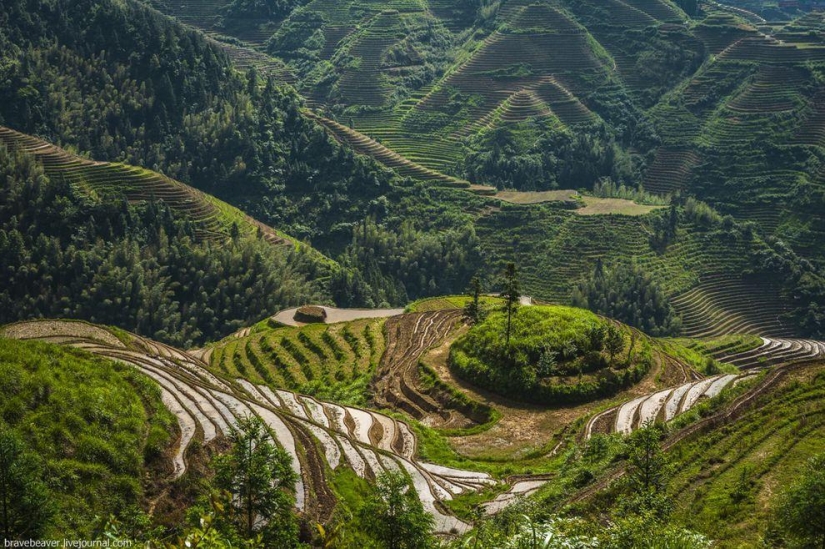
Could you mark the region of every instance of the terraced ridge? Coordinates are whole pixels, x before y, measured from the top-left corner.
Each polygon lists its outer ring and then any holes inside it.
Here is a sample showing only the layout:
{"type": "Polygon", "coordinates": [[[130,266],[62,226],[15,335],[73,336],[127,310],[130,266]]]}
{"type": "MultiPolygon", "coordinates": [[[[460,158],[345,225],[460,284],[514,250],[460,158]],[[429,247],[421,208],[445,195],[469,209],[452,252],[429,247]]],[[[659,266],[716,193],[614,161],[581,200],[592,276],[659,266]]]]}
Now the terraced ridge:
{"type": "Polygon", "coordinates": [[[631,6],[644,12],[655,19],[662,22],[683,22],[685,19],[685,15],[666,1],[658,0],[623,0],[626,4],[631,6]]]}
{"type": "Polygon", "coordinates": [[[760,278],[743,278],[732,274],[706,275],[698,285],[672,299],[672,304],[683,319],[683,336],[694,338],[709,337],[735,333],[782,337],[793,336],[793,331],[780,317],[788,311],[788,305],[781,297],[779,288],[774,282],[760,278]]]}
{"type": "Polygon", "coordinates": [[[452,139],[461,139],[483,130],[489,130],[499,124],[510,124],[523,122],[532,118],[552,118],[566,126],[594,123],[599,118],[562,85],[552,77],[544,77],[537,82],[528,85],[509,96],[493,110],[477,120],[463,127],[451,135],[452,139]]]}
{"type": "Polygon", "coordinates": [[[544,78],[554,76],[557,81],[579,83],[584,78],[592,78],[606,69],[593,53],[584,29],[558,9],[542,4],[535,4],[514,10],[509,28],[511,32],[494,32],[468,60],[440,83],[407,114],[407,118],[439,112],[449,114],[450,97],[457,92],[476,99],[467,105],[461,116],[468,124],[484,118],[515,94],[539,84],[544,78]]]}
{"type": "Polygon", "coordinates": [[[797,19],[792,21],[777,31],[773,32],[774,37],[785,42],[800,43],[823,43],[822,31],[825,30],[825,20],[821,11],[816,12],[811,12],[797,19]]]}
{"type": "Polygon", "coordinates": [[[383,105],[391,89],[384,81],[382,59],[386,51],[403,36],[403,28],[397,27],[401,21],[396,12],[388,11],[376,16],[370,21],[369,25],[346,50],[347,55],[359,60],[356,67],[346,69],[341,76],[338,86],[342,101],[349,105],[362,105],[378,107],[383,105]]]}
{"type": "Polygon", "coordinates": [[[525,291],[538,298],[557,303],[567,302],[577,281],[591,273],[599,259],[608,262],[618,258],[619,250],[622,254],[641,256],[650,252],[648,241],[644,228],[646,222],[643,217],[612,215],[580,216],[550,205],[518,206],[503,204],[501,210],[484,217],[477,222],[476,230],[482,242],[482,247],[491,265],[503,269],[507,261],[514,261],[519,265],[522,284],[525,291]]]}
{"type": "Polygon", "coordinates": [[[714,358],[718,360],[735,366],[743,370],[759,368],[802,361],[825,358],[825,342],[812,340],[772,338],[762,337],[762,345],[756,348],[740,352],[718,352],[714,358]]]}
{"type": "Polygon", "coordinates": [[[818,62],[825,61],[825,47],[806,44],[804,48],[796,44],[787,44],[766,35],[743,37],[719,54],[719,60],[753,61],[768,64],[800,64],[808,62],[818,62]]]}
{"type": "Polygon", "coordinates": [[[760,68],[754,79],[743,92],[739,94],[727,104],[727,108],[737,112],[748,113],[781,112],[799,108],[800,102],[796,89],[804,81],[805,77],[800,70],[790,66],[765,65],[760,68]]]}
{"type": "Polygon", "coordinates": [[[34,339],[71,346],[132,365],[159,384],[164,402],[177,417],[181,434],[174,460],[176,477],[182,475],[186,468],[186,448],[196,437],[206,443],[226,434],[239,418],[252,415],[260,417],[269,428],[272,438],[289,453],[299,480],[295,484],[296,504],[299,510],[323,522],[330,517],[335,504],[335,497],[326,484],[327,470],[349,466],[361,477],[372,478],[388,469],[403,470],[410,476],[426,510],[434,516],[437,533],[465,532],[470,526],[446,512],[441,502],[460,494],[474,491],[496,483],[487,474],[463,471],[415,461],[416,439],[408,425],[382,414],[354,407],[346,407],[239,379],[230,381],[211,374],[200,360],[168,346],[133,335],[119,337],[106,329],[83,323],[60,321],[20,322],[2,329],[0,335],[21,339],[34,339]]]}
{"type": "Polygon", "coordinates": [[[723,374],[696,381],[692,381],[676,387],[662,390],[650,395],[644,395],[593,417],[585,427],[585,439],[589,439],[594,433],[618,433],[627,434],[649,423],[669,421],[693,408],[703,399],[708,399],[719,395],[724,388],[748,378],[754,374],[723,374]]]}
{"type": "MultiPolygon", "coordinates": [[[[677,387],[663,390],[651,395],[644,395],[591,418],[585,429],[586,438],[597,432],[617,432],[627,434],[648,422],[666,422],[689,410],[703,399],[716,397],[726,387],[753,376],[753,371],[740,374],[723,374],[689,382],[677,387]]],[[[739,348],[749,345],[747,341],[732,340],[712,353],[715,359],[734,366],[742,370],[750,370],[794,363],[825,359],[825,342],[812,340],[790,339],[771,339],[762,337],[762,345],[744,351],[739,348]]]]}
{"type": "Polygon", "coordinates": [[[734,15],[723,11],[716,11],[707,16],[694,29],[694,34],[704,42],[710,54],[718,54],[743,38],[755,35],[759,31],[734,15]]]}
{"type": "Polygon", "coordinates": [[[655,194],[666,195],[685,189],[689,186],[693,167],[699,163],[699,157],[697,153],[689,149],[681,148],[669,148],[663,147],[657,150],[654,160],[645,173],[643,183],[644,190],[655,194]]]}
{"type": "Polygon", "coordinates": [[[239,210],[200,191],[155,172],[141,168],[117,163],[97,162],[73,155],[60,148],[37,138],[0,126],[0,143],[13,150],[21,150],[32,155],[43,167],[47,175],[54,179],[65,179],[81,191],[113,197],[122,196],[133,202],[157,200],[163,201],[174,211],[194,222],[196,235],[200,238],[219,242],[227,240],[235,224],[241,233],[252,236],[259,234],[267,241],[276,245],[300,245],[286,236],[248,216],[239,210]]]}
{"type": "Polygon", "coordinates": [[[800,144],[825,146],[825,93],[819,92],[813,98],[806,113],[807,115],[794,136],[793,142],[800,144]]]}
{"type": "Polygon", "coordinates": [[[437,388],[422,390],[419,372],[419,362],[424,353],[444,340],[460,321],[462,314],[460,310],[451,309],[407,314],[389,319],[385,325],[387,347],[372,384],[374,399],[377,407],[399,409],[427,425],[448,428],[463,428],[485,422],[487,418],[481,418],[466,407],[453,403],[450,395],[441,393],[437,388]]]}
{"type": "MultiPolygon", "coordinates": [[[[751,388],[711,415],[693,423],[671,435],[663,444],[664,451],[676,449],[683,469],[692,469],[686,476],[687,484],[676,488],[672,497],[677,501],[684,498],[684,490],[697,481],[703,485],[706,479],[729,469],[729,464],[735,464],[748,452],[764,474],[766,468],[773,468],[777,460],[775,456],[765,459],[771,453],[786,457],[796,450],[794,446],[811,434],[820,435],[822,422],[818,418],[810,428],[798,429],[800,425],[807,427],[807,421],[798,422],[800,415],[819,418],[820,412],[809,413],[812,408],[806,404],[822,397],[822,362],[801,362],[773,368],[751,388]],[[717,448],[733,454],[731,460],[707,456],[708,450],[717,448]],[[694,456],[678,450],[680,445],[697,443],[694,456]],[[799,383],[800,376],[817,376],[816,388],[808,383],[799,383]],[[754,437],[754,427],[767,435],[754,437]],[[741,433],[731,437],[731,431],[741,433]],[[789,401],[793,406],[782,406],[789,401]]],[[[618,467],[565,502],[569,504],[584,501],[606,488],[625,474],[625,467],[618,467]]],[[[731,483],[725,483],[723,497],[729,498],[731,483]]],[[[808,448],[809,456],[819,450],[815,442],[808,448]]],[[[687,506],[693,516],[697,507],[687,506]]],[[[692,494],[703,497],[705,492],[696,491],[692,494]]],[[[724,523],[729,521],[729,514],[724,514],[724,523]]],[[[752,476],[755,471],[747,470],[748,476],[752,476]]]]}
{"type": "Polygon", "coordinates": [[[384,349],[384,344],[381,329],[384,319],[364,319],[346,323],[308,325],[301,328],[260,326],[251,331],[228,338],[210,348],[209,364],[213,370],[232,377],[242,377],[258,383],[266,383],[271,386],[307,393],[322,392],[336,386],[346,386],[361,379],[365,387],[377,367],[384,349]]]}
{"type": "Polygon", "coordinates": [[[371,157],[388,167],[398,172],[401,176],[432,183],[441,186],[462,188],[483,194],[495,194],[495,188],[478,185],[472,185],[467,181],[443,174],[417,164],[405,158],[369,137],[339,123],[310,113],[305,113],[330,131],[333,136],[339,141],[350,146],[357,152],[371,157]]]}

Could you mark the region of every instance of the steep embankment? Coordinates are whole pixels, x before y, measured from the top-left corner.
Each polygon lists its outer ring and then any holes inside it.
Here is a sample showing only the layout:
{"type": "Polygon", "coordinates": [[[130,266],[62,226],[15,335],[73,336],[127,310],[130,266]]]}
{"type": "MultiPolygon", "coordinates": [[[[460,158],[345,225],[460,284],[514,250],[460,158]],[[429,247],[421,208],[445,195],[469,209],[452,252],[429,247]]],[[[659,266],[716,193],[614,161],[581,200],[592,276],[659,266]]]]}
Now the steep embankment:
{"type": "MultiPolygon", "coordinates": [[[[176,473],[177,462],[172,463],[177,433],[175,419],[164,407],[159,389],[147,379],[123,364],[70,349],[32,341],[16,341],[0,337],[0,386],[4,394],[0,402],[5,479],[3,498],[3,523],[11,539],[27,536],[44,539],[56,539],[60,536],[94,537],[99,534],[100,518],[123,513],[124,509],[146,508],[161,497],[176,473]]],[[[110,345],[117,346],[120,342],[115,334],[107,332],[103,336],[110,345]]],[[[75,324],[83,336],[95,335],[75,324]]]]}
{"type": "Polygon", "coordinates": [[[228,428],[241,416],[257,414],[269,427],[273,438],[292,456],[294,469],[300,476],[295,488],[298,509],[323,520],[329,517],[336,501],[326,482],[326,463],[332,470],[346,463],[360,476],[372,478],[388,469],[402,469],[410,475],[426,509],[436,520],[436,530],[443,533],[466,530],[468,525],[446,513],[440,503],[462,493],[473,491],[495,483],[487,474],[455,470],[419,462],[415,459],[416,438],[404,422],[364,409],[324,402],[290,392],[253,384],[243,379],[227,380],[210,373],[199,359],[168,346],[132,335],[116,336],[109,330],[84,323],[61,321],[44,321],[13,324],[2,329],[2,336],[20,339],[37,339],[81,348],[93,353],[133,365],[160,385],[163,402],[177,418],[181,434],[174,460],[176,474],[182,474],[186,465],[186,448],[195,437],[206,443],[228,432],[228,428]]]}

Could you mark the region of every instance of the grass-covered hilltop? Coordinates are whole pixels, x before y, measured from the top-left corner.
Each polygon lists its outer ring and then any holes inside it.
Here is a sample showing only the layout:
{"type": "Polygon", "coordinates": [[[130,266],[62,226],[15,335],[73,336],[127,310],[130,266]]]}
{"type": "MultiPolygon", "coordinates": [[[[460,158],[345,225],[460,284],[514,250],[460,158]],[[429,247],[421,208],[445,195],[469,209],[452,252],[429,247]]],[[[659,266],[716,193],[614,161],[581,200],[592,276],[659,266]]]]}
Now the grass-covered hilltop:
{"type": "Polygon", "coordinates": [[[456,375],[477,385],[503,395],[547,405],[573,404],[610,396],[640,380],[649,369],[652,361],[650,346],[634,332],[626,327],[619,327],[587,311],[563,307],[530,307],[516,312],[507,338],[507,312],[493,313],[454,343],[450,351],[449,363],[456,375]]]}
{"type": "Polygon", "coordinates": [[[53,539],[170,549],[518,549],[825,548],[825,191],[825,14],[817,1],[728,0],[4,0],[0,6],[0,507],[0,533],[6,546],[44,546],[53,539]]]}

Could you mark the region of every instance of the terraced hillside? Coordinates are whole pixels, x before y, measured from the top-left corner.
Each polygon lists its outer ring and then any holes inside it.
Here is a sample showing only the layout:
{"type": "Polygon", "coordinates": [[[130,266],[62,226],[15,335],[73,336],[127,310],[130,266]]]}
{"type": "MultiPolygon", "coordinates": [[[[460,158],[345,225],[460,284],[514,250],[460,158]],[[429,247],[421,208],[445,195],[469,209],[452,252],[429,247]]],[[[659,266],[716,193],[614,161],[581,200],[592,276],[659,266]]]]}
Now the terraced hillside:
{"type": "MultiPolygon", "coordinates": [[[[740,350],[747,345],[746,341],[732,341],[715,349],[702,349],[716,359],[746,372],[722,374],[692,381],[673,388],[668,388],[650,395],[644,395],[601,413],[590,419],[585,429],[585,439],[596,433],[629,433],[648,423],[667,422],[695,407],[701,401],[716,397],[726,388],[747,380],[755,379],[756,370],[772,367],[815,361],[825,359],[825,342],[810,340],[760,338],[762,344],[747,350],[740,350]]],[[[693,341],[692,347],[697,349],[702,346],[693,341]]]]}
{"type": "MultiPolygon", "coordinates": [[[[218,242],[225,241],[236,229],[239,234],[257,235],[273,245],[305,246],[223,202],[198,190],[147,169],[116,163],[98,162],[74,155],[43,140],[0,126],[0,143],[12,150],[21,150],[33,155],[36,160],[41,163],[47,175],[56,180],[66,180],[81,192],[110,199],[125,198],[130,201],[136,202],[157,200],[165,203],[174,211],[183,215],[194,223],[197,235],[201,238],[218,242]]],[[[324,262],[330,261],[316,252],[324,262]]]]}
{"type": "Polygon", "coordinates": [[[136,336],[117,333],[86,323],[66,321],[42,321],[13,324],[2,329],[2,336],[19,339],[35,339],[84,349],[92,353],[131,364],[161,385],[163,402],[178,419],[180,439],[174,459],[176,475],[182,474],[186,467],[186,449],[195,438],[207,443],[227,433],[240,416],[257,415],[269,427],[272,438],[289,453],[299,479],[295,486],[296,503],[299,510],[322,521],[328,519],[335,505],[335,497],[325,482],[328,471],[344,466],[350,467],[361,477],[373,478],[385,470],[403,470],[410,476],[426,510],[434,516],[438,533],[464,532],[470,526],[447,513],[441,503],[463,493],[475,491],[496,483],[486,474],[463,471],[416,461],[416,438],[406,423],[369,410],[325,402],[284,390],[274,390],[266,385],[257,385],[240,378],[232,379],[212,374],[199,359],[170,347],[136,336]]]}
{"type": "MultiPolygon", "coordinates": [[[[697,196],[739,222],[753,222],[752,230],[762,239],[777,237],[815,265],[823,266],[825,234],[821,217],[824,143],[820,138],[825,100],[819,84],[825,63],[825,46],[816,38],[825,25],[816,13],[789,23],[766,25],[749,21],[746,14],[709,4],[693,19],[667,0],[511,0],[484,15],[436,0],[400,0],[389,3],[312,0],[275,22],[226,21],[221,32],[248,39],[295,71],[295,86],[306,98],[310,116],[339,141],[416,181],[492,194],[489,180],[513,188],[552,188],[552,169],[596,163],[594,151],[610,149],[611,162],[573,177],[570,186],[588,186],[604,175],[661,195],[678,192],[697,196]]],[[[688,223],[663,251],[650,243],[656,216],[577,219],[541,204],[521,208],[491,204],[474,223],[492,271],[513,259],[521,266],[525,288],[536,297],[565,303],[574,285],[600,262],[610,264],[630,257],[661,283],[681,317],[685,336],[702,337],[738,332],[775,337],[799,335],[789,315],[796,305],[782,276],[754,264],[762,245],[715,235],[688,223]]],[[[214,33],[218,14],[228,1],[204,0],[188,15],[179,7],[158,3],[158,8],[214,33]]]]}
{"type": "MultiPolygon", "coordinates": [[[[661,193],[683,190],[698,195],[722,211],[740,219],[754,222],[764,234],[777,236],[790,243],[798,252],[821,261],[821,220],[814,204],[822,204],[818,191],[821,147],[817,137],[820,120],[818,108],[820,92],[819,77],[825,67],[825,51],[815,31],[805,35],[794,31],[794,23],[776,30],[774,36],[764,34],[731,14],[715,13],[697,25],[695,33],[716,56],[676,90],[669,100],[654,107],[651,111],[663,144],[645,177],[646,189],[661,193]]],[[[821,29],[822,16],[811,15],[809,23],[821,29]]]]}
{"type": "Polygon", "coordinates": [[[825,438],[823,423],[823,362],[802,363],[786,371],[752,400],[749,406],[739,414],[736,420],[722,423],[724,428],[705,428],[700,431],[701,436],[688,436],[673,445],[670,454],[674,456],[675,476],[669,492],[677,504],[675,515],[690,527],[713,536],[719,547],[734,547],[741,544],[756,545],[769,528],[776,495],[798,478],[808,458],[821,452],[825,438]]]}
{"type": "Polygon", "coordinates": [[[373,381],[372,389],[377,406],[402,410],[414,418],[429,426],[450,429],[461,429],[487,423],[491,418],[491,412],[489,408],[467,399],[456,399],[455,394],[436,384],[425,385],[420,374],[420,361],[427,351],[442,344],[461,323],[461,311],[453,308],[408,314],[391,319],[385,324],[387,347],[373,381]]]}
{"type": "Polygon", "coordinates": [[[663,250],[653,245],[650,239],[653,224],[661,212],[653,212],[643,216],[602,215],[580,216],[552,203],[531,205],[503,205],[475,222],[488,260],[498,269],[502,269],[507,261],[516,260],[524,288],[537,298],[559,303],[567,302],[577,281],[591,274],[599,262],[606,265],[628,261],[628,257],[660,283],[683,322],[683,334],[689,337],[703,337],[732,333],[744,333],[780,337],[793,336],[797,330],[785,316],[792,304],[780,277],[762,264],[761,255],[765,245],[756,238],[749,240],[686,220],[671,243],[663,250]]]}
{"type": "MultiPolygon", "coordinates": [[[[225,0],[198,0],[192,5],[158,1],[156,7],[194,26],[235,36],[287,63],[296,74],[295,84],[320,116],[316,119],[340,140],[409,177],[446,185],[487,184],[465,160],[489,147],[489,135],[511,132],[511,156],[537,154],[527,143],[593,131],[594,126],[606,126],[634,165],[633,184],[642,184],[649,191],[664,194],[680,191],[695,194],[741,221],[754,221],[765,235],[776,235],[819,263],[825,252],[819,215],[822,147],[819,128],[822,119],[819,79],[825,60],[825,46],[817,37],[824,27],[821,14],[812,13],[789,23],[770,25],[748,12],[711,2],[692,20],[669,1],[510,0],[481,20],[480,14],[433,0],[400,0],[389,3],[313,0],[276,21],[219,19],[225,0]],[[527,126],[540,121],[544,129],[527,126]]],[[[524,184],[520,177],[508,182],[514,188],[524,184]]]]}
{"type": "Polygon", "coordinates": [[[243,331],[203,350],[203,357],[213,370],[227,376],[244,378],[275,387],[366,405],[366,388],[381,359],[385,345],[382,330],[384,319],[367,319],[328,325],[313,324],[298,328],[282,326],[270,320],[243,331]]]}

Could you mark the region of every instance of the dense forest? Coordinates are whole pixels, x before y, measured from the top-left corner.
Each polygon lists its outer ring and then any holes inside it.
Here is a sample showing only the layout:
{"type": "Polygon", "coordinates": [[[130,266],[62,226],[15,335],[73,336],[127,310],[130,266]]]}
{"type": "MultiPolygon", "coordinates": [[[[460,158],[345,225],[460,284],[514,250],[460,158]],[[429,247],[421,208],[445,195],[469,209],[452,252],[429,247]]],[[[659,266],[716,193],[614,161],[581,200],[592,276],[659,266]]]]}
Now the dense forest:
{"type": "Polygon", "coordinates": [[[413,298],[462,293],[467,288],[471,278],[482,267],[480,243],[471,224],[459,229],[451,229],[436,233],[426,233],[416,228],[412,220],[404,221],[398,232],[389,231],[378,226],[371,218],[353,228],[352,241],[341,258],[343,269],[337,272],[331,282],[331,292],[336,302],[344,306],[352,306],[365,303],[375,306],[384,307],[394,304],[405,304],[413,298]]]}
{"type": "Polygon", "coordinates": [[[599,262],[591,277],[585,281],[581,282],[573,294],[572,302],[574,306],[586,308],[638,328],[651,335],[658,336],[670,336],[679,334],[681,322],[660,287],[651,277],[638,267],[630,265],[619,265],[613,268],[606,268],[599,262]]]}
{"type": "Polygon", "coordinates": [[[322,275],[308,256],[284,247],[275,248],[254,237],[235,238],[226,243],[197,241],[188,220],[178,218],[162,203],[114,203],[83,194],[64,181],[50,181],[31,157],[0,148],[0,254],[4,259],[0,272],[0,323],[36,317],[60,317],[79,318],[116,326],[174,344],[189,346],[220,338],[283,307],[325,299],[322,287],[311,279],[322,275]]]}
{"type": "Polygon", "coordinates": [[[0,123],[91,154],[94,159],[121,161],[147,167],[252,209],[263,221],[304,239],[328,233],[331,223],[358,219],[366,202],[387,191],[392,175],[341,147],[301,114],[299,96],[271,79],[264,81],[252,73],[244,77],[234,71],[226,55],[200,35],[175,24],[138,3],[88,0],[70,5],[57,1],[18,1],[6,4],[0,18],[0,123]]]}
{"type": "MultiPolygon", "coordinates": [[[[378,267],[348,251],[355,226],[368,214],[375,217],[387,239],[400,242],[410,239],[397,222],[382,223],[389,217],[397,219],[413,207],[418,213],[438,202],[419,189],[394,187],[395,175],[337,143],[300,113],[301,99],[289,88],[257,76],[254,70],[243,76],[234,71],[224,53],[197,33],[181,28],[141,5],[130,2],[124,4],[110,1],[74,4],[70,10],[63,2],[37,2],[38,9],[31,9],[31,2],[12,2],[0,17],[0,123],[92,155],[94,159],[122,161],[151,168],[217,195],[267,223],[311,244],[334,257],[343,254],[345,264],[360,270],[340,273],[336,295],[346,305],[403,304],[409,299],[436,294],[438,290],[462,291],[469,276],[442,272],[441,266],[458,256],[472,256],[472,245],[459,238],[436,236],[432,221],[417,223],[439,246],[399,251],[407,263],[425,267],[426,281],[398,280],[394,260],[378,267]],[[410,199],[430,204],[411,206],[410,199]],[[344,298],[341,288],[354,290],[344,298]]],[[[466,232],[466,219],[451,223],[451,230],[466,232]]]]}

